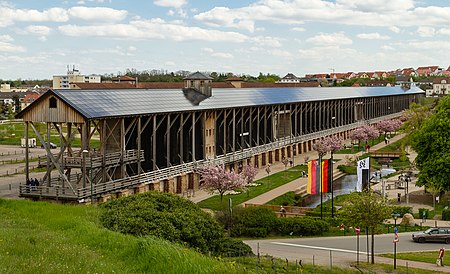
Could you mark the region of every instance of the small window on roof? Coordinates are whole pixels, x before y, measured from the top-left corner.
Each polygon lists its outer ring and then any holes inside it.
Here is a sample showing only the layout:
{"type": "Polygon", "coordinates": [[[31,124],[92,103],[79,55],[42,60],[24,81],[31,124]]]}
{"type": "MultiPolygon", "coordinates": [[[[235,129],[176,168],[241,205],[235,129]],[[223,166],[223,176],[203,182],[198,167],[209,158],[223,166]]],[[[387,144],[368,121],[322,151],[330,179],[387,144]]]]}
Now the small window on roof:
{"type": "Polygon", "coordinates": [[[51,97],[49,100],[49,108],[57,108],[57,101],[55,97],[51,97]]]}

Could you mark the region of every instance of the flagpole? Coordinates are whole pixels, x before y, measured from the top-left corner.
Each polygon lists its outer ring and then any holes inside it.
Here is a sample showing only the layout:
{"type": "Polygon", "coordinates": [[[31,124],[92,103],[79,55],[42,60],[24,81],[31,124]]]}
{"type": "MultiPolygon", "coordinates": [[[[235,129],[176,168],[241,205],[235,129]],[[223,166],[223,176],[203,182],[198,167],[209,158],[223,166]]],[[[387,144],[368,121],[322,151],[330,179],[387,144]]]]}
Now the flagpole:
{"type": "Polygon", "coordinates": [[[323,216],[323,210],[322,205],[323,201],[322,186],[322,157],[319,153],[319,175],[320,193],[320,217],[322,220],[323,216]]]}
{"type": "Polygon", "coordinates": [[[329,164],[330,165],[329,169],[331,170],[330,174],[330,178],[329,178],[331,186],[331,198],[332,214],[332,218],[334,218],[334,195],[333,190],[334,192],[333,183],[333,152],[331,152],[331,156],[329,164]]]}

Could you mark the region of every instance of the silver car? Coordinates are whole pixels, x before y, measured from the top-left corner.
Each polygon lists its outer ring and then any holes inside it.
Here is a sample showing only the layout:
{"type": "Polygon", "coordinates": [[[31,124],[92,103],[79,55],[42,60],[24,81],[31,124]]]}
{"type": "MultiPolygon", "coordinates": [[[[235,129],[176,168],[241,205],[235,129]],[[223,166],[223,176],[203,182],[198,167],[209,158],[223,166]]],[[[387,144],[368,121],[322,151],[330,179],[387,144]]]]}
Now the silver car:
{"type": "Polygon", "coordinates": [[[446,227],[436,227],[434,228],[430,228],[426,230],[423,232],[417,232],[412,234],[412,240],[416,242],[422,243],[427,242],[445,242],[446,244],[450,244],[450,228],[446,227]]]}

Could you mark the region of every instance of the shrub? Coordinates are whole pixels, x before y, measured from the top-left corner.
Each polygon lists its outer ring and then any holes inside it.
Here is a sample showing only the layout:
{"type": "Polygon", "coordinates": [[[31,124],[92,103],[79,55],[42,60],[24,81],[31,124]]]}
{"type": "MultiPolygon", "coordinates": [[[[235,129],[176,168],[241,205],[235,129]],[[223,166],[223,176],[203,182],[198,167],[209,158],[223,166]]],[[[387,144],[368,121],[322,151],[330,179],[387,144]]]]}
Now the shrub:
{"type": "Polygon", "coordinates": [[[100,221],[102,225],[109,229],[123,233],[138,236],[142,236],[151,235],[194,248],[203,253],[207,253],[220,254],[221,241],[223,241],[225,236],[222,228],[218,222],[207,213],[201,210],[197,205],[186,199],[168,193],[152,192],[142,194],[134,195],[106,202],[100,206],[101,208],[100,221]]]}
{"type": "Polygon", "coordinates": [[[429,214],[429,210],[424,208],[419,208],[419,218],[423,218],[427,219],[429,214]]]}
{"type": "Polygon", "coordinates": [[[282,235],[309,236],[318,235],[329,230],[329,224],[325,221],[312,218],[308,217],[294,217],[290,218],[279,218],[278,221],[277,231],[282,235]]]}
{"type": "Polygon", "coordinates": [[[228,257],[234,257],[245,256],[253,254],[252,251],[251,247],[239,240],[234,239],[229,237],[226,237],[220,244],[221,255],[222,254],[228,257]]]}
{"type": "Polygon", "coordinates": [[[444,209],[442,212],[442,220],[446,220],[446,221],[450,220],[450,210],[448,209],[444,209]]]}
{"type": "MultiPolygon", "coordinates": [[[[233,209],[232,220],[233,225],[232,230],[232,236],[237,236],[265,237],[270,234],[276,225],[277,219],[276,214],[267,208],[261,207],[253,207],[245,208],[237,207],[233,209]]],[[[223,214],[222,216],[227,215],[223,214]]]]}
{"type": "Polygon", "coordinates": [[[404,215],[408,213],[412,214],[412,207],[402,206],[393,206],[392,209],[392,213],[398,213],[400,216],[400,218],[404,216],[404,215]]]}

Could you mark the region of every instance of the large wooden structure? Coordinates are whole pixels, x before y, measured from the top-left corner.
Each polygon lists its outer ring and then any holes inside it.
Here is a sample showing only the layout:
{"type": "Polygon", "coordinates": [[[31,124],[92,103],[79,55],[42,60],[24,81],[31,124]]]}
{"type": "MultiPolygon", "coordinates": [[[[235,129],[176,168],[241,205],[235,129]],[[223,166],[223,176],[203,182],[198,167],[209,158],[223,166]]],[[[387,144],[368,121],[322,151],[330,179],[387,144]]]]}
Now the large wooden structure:
{"type": "Polygon", "coordinates": [[[41,143],[48,144],[52,130],[58,131],[59,147],[57,153],[45,145],[47,152],[47,171],[38,188],[23,184],[20,188],[20,196],[38,199],[74,200],[106,199],[112,195],[125,195],[154,189],[167,192],[182,193],[193,191],[198,188],[198,178],[194,169],[207,164],[224,164],[228,165],[249,164],[259,167],[312,149],[313,140],[330,135],[339,135],[345,138],[349,131],[365,123],[373,123],[383,119],[398,117],[411,103],[418,101],[423,92],[416,88],[406,90],[399,87],[349,88],[317,88],[211,89],[209,77],[196,73],[185,79],[185,89],[177,90],[50,90],[17,116],[26,122],[25,139],[32,129],[41,143]],[[45,122],[46,128],[44,135],[36,126],[45,122]],[[94,146],[96,139],[100,138],[100,145],[94,146]]]}

